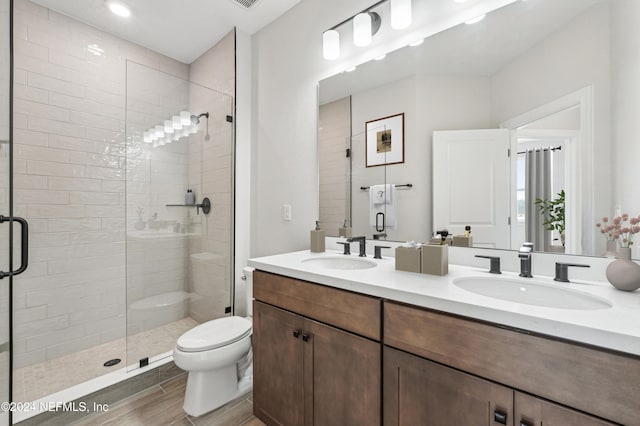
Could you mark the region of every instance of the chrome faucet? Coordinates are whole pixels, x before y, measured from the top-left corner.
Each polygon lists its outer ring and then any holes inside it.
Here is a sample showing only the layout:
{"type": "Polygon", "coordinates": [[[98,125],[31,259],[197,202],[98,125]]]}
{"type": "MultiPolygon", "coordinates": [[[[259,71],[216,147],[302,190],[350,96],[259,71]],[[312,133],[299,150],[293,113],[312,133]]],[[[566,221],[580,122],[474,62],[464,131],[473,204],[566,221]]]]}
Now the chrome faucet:
{"type": "Polygon", "coordinates": [[[532,269],[531,257],[533,249],[533,243],[529,242],[525,242],[519,250],[518,253],[518,257],[520,258],[521,270],[519,276],[524,277],[531,278],[533,277],[531,273],[532,269]]]}
{"type": "Polygon", "coordinates": [[[347,242],[351,243],[352,242],[359,242],[359,257],[366,257],[366,237],[364,236],[360,236],[358,237],[354,237],[347,239],[347,242]]]}

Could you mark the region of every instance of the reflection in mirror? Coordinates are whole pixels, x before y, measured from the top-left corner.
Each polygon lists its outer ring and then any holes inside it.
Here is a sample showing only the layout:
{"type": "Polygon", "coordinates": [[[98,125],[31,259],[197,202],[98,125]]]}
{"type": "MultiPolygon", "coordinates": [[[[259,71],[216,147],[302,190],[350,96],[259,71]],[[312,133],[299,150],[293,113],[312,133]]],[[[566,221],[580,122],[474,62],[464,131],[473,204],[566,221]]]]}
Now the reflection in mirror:
{"type": "MultiPolygon", "coordinates": [[[[351,100],[351,183],[346,192],[351,192],[351,216],[354,232],[371,237],[375,229],[370,225],[368,197],[358,188],[380,183],[414,183],[412,190],[398,192],[398,226],[388,239],[428,241],[434,231],[444,226],[456,235],[471,225],[474,246],[516,249],[526,240],[537,239],[536,250],[600,256],[605,252],[606,240],[595,226],[604,217],[627,212],[633,216],[640,214],[640,199],[634,195],[632,183],[640,177],[634,160],[640,152],[634,133],[634,115],[640,108],[640,56],[634,40],[639,40],[640,2],[632,0],[538,0],[534,2],[516,2],[493,12],[478,24],[458,26],[430,37],[419,47],[407,47],[391,53],[383,60],[361,64],[355,72],[338,74],[320,82],[320,105],[349,96],[351,100]],[[405,113],[405,163],[367,170],[364,161],[364,124],[371,119],[405,113]],[[549,158],[538,167],[545,171],[546,181],[536,193],[532,184],[527,185],[527,153],[539,151],[549,158]],[[540,207],[558,206],[549,217],[540,207]],[[559,206],[564,206],[564,214],[559,217],[559,206]],[[478,144],[483,139],[489,148],[478,144]]],[[[321,211],[326,200],[344,197],[343,187],[337,186],[320,201],[321,211]]],[[[328,235],[338,235],[334,224],[326,227],[328,235]]]]}

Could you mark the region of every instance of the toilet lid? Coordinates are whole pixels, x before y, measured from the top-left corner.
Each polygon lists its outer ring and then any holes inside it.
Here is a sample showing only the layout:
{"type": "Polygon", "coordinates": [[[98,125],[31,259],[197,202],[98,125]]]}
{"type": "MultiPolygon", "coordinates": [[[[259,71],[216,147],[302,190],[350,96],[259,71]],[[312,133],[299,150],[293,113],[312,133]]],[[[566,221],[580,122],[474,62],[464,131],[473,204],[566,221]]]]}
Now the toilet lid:
{"type": "Polygon", "coordinates": [[[199,325],[188,331],[178,338],[177,343],[177,347],[181,350],[187,352],[195,352],[204,351],[217,348],[231,344],[251,334],[252,322],[242,317],[232,316],[216,319],[199,325]]]}

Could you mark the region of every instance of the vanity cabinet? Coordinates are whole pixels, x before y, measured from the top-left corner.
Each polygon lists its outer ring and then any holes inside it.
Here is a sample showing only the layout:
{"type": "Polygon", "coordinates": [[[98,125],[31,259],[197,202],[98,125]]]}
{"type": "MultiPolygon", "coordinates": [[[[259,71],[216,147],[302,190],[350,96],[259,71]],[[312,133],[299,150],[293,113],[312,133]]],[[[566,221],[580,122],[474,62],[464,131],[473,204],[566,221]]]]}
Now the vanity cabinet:
{"type": "Polygon", "coordinates": [[[535,397],[525,394],[519,392],[515,392],[514,399],[514,409],[516,422],[515,426],[600,426],[613,425],[611,423],[601,420],[535,397]]]}
{"type": "Polygon", "coordinates": [[[383,377],[384,389],[384,426],[445,425],[479,425],[513,424],[513,391],[508,388],[391,348],[385,346],[384,351],[383,377]]]}
{"type": "MultiPolygon", "coordinates": [[[[466,410],[477,401],[480,385],[465,377],[467,373],[477,380],[491,382],[512,394],[510,405],[505,406],[505,399],[495,399],[492,387],[486,384],[485,404],[494,410],[515,413],[504,423],[491,418],[489,423],[473,421],[466,424],[507,424],[519,426],[539,425],[611,425],[600,418],[627,425],[640,425],[640,399],[637,394],[640,387],[640,359],[580,345],[419,308],[385,301],[384,306],[384,344],[415,355],[421,358],[401,357],[385,345],[384,379],[385,425],[406,424],[393,418],[394,408],[402,415],[403,406],[393,402],[395,393],[401,394],[405,385],[395,389],[392,369],[396,368],[398,376],[404,371],[421,371],[429,391],[427,399],[435,398],[440,391],[447,394],[445,406],[453,406],[466,410]],[[446,365],[447,373],[437,373],[438,377],[450,377],[453,382],[453,390],[446,382],[437,390],[433,390],[429,371],[435,371],[432,362],[446,365]]],[[[400,375],[399,383],[404,383],[400,375]]]]}
{"type": "Polygon", "coordinates": [[[254,415],[269,425],[325,425],[356,424],[377,425],[381,424],[381,388],[380,299],[374,298],[272,274],[254,271],[254,415]],[[367,321],[361,320],[368,315],[367,321]]]}

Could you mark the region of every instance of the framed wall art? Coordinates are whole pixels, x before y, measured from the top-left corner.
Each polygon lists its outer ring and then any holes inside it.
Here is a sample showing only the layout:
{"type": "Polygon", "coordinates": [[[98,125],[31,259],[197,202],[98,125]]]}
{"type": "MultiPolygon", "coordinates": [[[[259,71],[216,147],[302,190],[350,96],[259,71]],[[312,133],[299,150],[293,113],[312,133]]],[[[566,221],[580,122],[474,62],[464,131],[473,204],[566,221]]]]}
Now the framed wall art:
{"type": "Polygon", "coordinates": [[[365,144],[366,154],[366,167],[370,167],[402,163],[404,162],[404,113],[398,114],[366,122],[365,127],[366,140],[365,144]]]}

